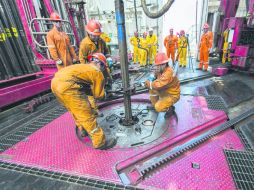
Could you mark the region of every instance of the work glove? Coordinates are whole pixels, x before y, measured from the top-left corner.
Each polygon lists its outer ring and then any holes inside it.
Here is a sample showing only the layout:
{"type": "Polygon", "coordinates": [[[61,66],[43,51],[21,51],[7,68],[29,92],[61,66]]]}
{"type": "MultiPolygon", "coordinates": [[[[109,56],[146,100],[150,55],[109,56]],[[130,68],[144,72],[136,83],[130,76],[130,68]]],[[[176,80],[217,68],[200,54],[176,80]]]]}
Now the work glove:
{"type": "Polygon", "coordinates": [[[56,62],[57,65],[63,65],[63,64],[62,60],[58,59],[56,62]]]}
{"type": "Polygon", "coordinates": [[[145,81],[145,86],[146,88],[150,88],[150,81],[148,80],[145,81]]]}
{"type": "Polygon", "coordinates": [[[152,81],[156,80],[156,78],[154,74],[150,74],[147,79],[148,81],[152,81]]]}
{"type": "Polygon", "coordinates": [[[112,68],[113,64],[113,61],[111,57],[109,57],[105,60],[107,60],[108,67],[111,68],[112,68]]]}

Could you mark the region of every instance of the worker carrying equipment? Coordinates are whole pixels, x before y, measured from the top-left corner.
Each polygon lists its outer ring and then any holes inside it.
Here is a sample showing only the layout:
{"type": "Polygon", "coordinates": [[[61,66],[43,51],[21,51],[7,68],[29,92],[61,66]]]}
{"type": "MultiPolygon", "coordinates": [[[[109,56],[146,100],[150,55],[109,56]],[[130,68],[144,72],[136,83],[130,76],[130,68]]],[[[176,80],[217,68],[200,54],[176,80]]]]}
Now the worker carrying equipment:
{"type": "Polygon", "coordinates": [[[149,51],[149,63],[152,64],[153,64],[157,53],[157,46],[158,42],[157,35],[153,33],[153,29],[151,27],[148,32],[149,32],[149,34],[147,38],[148,47],[149,51]]]}
{"type": "Polygon", "coordinates": [[[143,36],[144,37],[140,38],[139,49],[140,59],[139,57],[140,61],[140,66],[142,67],[147,65],[148,51],[149,51],[148,48],[147,33],[146,31],[145,33],[144,31],[143,36]]]}
{"type": "Polygon", "coordinates": [[[170,34],[169,35],[165,37],[164,42],[164,46],[165,46],[168,58],[171,58],[172,60],[173,65],[175,61],[175,51],[177,50],[178,46],[178,37],[173,34],[173,30],[171,27],[170,32],[170,34]]]}
{"type": "Polygon", "coordinates": [[[208,32],[209,26],[206,22],[203,27],[203,34],[202,34],[199,46],[200,59],[199,68],[197,68],[201,70],[204,69],[204,71],[207,71],[209,63],[208,61],[209,55],[209,53],[212,47],[213,37],[213,33],[209,31],[208,32]]]}
{"type": "Polygon", "coordinates": [[[154,73],[156,78],[156,80],[152,81],[147,80],[146,82],[145,80],[145,85],[149,90],[150,98],[152,105],[158,113],[159,112],[165,112],[172,113],[173,108],[172,107],[180,98],[180,83],[177,77],[178,76],[174,76],[174,72],[172,68],[168,66],[168,62],[169,60],[165,53],[158,53],[155,60],[155,69],[154,73]]]}
{"type": "Polygon", "coordinates": [[[55,62],[58,69],[59,70],[76,62],[77,62],[78,58],[76,54],[73,46],[71,45],[70,40],[68,36],[63,30],[62,25],[61,18],[58,13],[54,12],[52,12],[50,16],[50,20],[52,21],[54,26],[48,33],[46,39],[47,37],[47,43],[50,55],[55,62]]]}
{"type": "Polygon", "coordinates": [[[135,65],[137,63],[140,62],[140,54],[139,50],[138,45],[140,41],[140,39],[137,31],[135,31],[134,34],[135,35],[130,38],[130,42],[133,47],[133,61],[135,65]]]}
{"type": "Polygon", "coordinates": [[[104,98],[104,77],[102,71],[106,69],[106,59],[104,55],[100,53],[95,53],[88,57],[90,61],[89,64],[78,64],[69,66],[62,69],[57,72],[52,80],[51,85],[52,91],[57,98],[68,110],[72,115],[76,125],[79,129],[87,132],[92,141],[93,147],[96,149],[105,149],[113,147],[116,143],[116,139],[106,139],[105,135],[102,129],[98,125],[96,121],[96,116],[95,111],[88,100],[88,96],[92,95],[96,99],[100,99],[104,98]]]}

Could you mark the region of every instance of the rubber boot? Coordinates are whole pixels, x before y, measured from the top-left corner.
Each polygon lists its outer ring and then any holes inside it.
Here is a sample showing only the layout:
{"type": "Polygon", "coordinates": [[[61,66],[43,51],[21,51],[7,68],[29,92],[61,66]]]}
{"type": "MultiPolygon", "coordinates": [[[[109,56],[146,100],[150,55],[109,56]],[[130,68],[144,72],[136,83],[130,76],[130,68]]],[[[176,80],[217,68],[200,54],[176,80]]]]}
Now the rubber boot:
{"type": "Polygon", "coordinates": [[[171,106],[166,113],[165,112],[164,118],[168,118],[174,114],[175,107],[173,106],[171,106]]]}
{"type": "Polygon", "coordinates": [[[106,140],[105,144],[97,148],[94,149],[102,150],[106,150],[112,148],[116,145],[117,141],[115,138],[111,138],[113,139],[106,139],[106,140]]]}

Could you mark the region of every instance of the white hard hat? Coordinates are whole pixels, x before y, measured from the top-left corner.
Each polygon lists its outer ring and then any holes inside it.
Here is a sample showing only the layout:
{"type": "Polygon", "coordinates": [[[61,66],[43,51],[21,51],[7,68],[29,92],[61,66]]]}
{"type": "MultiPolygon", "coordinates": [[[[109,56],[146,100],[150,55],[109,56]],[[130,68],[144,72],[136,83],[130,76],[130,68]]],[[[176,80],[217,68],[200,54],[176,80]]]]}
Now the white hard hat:
{"type": "Polygon", "coordinates": [[[149,28],[148,32],[149,30],[149,32],[154,30],[152,29],[154,28],[149,28]]]}

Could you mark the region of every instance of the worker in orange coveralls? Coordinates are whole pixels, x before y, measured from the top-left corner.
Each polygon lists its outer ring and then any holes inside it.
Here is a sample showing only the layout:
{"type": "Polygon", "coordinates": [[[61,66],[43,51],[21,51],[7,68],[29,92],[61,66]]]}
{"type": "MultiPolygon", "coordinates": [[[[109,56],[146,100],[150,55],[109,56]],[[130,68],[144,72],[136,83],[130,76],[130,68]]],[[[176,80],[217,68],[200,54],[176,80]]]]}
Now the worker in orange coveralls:
{"type": "Polygon", "coordinates": [[[77,127],[81,130],[83,134],[88,133],[88,134],[92,141],[93,147],[96,149],[107,149],[113,147],[116,143],[116,139],[106,139],[103,130],[98,125],[96,121],[96,116],[95,111],[90,104],[87,96],[92,96],[97,99],[101,99],[104,98],[104,77],[102,71],[106,69],[106,58],[103,54],[99,53],[95,53],[87,58],[91,61],[87,64],[77,64],[66,67],[62,69],[57,72],[52,80],[51,85],[52,91],[60,102],[67,108],[72,115],[75,121],[77,127]]]}
{"type": "MultiPolygon", "coordinates": [[[[92,53],[102,53],[107,59],[107,64],[113,62],[108,49],[105,42],[100,37],[101,33],[102,34],[100,21],[94,20],[90,20],[85,27],[86,33],[87,31],[87,36],[81,41],[79,51],[79,55],[80,63],[83,64],[88,62],[88,56],[92,53]]],[[[112,76],[111,78],[109,67],[103,71],[103,72],[107,89],[111,89],[112,83],[112,76]]],[[[97,112],[100,116],[96,102],[96,100],[92,97],[94,96],[88,96],[91,105],[97,112]]]]}
{"type": "Polygon", "coordinates": [[[158,113],[159,112],[166,112],[165,117],[171,116],[174,110],[173,104],[174,105],[180,98],[180,83],[177,77],[175,76],[174,71],[168,64],[169,60],[165,53],[158,53],[155,60],[155,68],[154,77],[150,77],[149,80],[145,80],[145,85],[149,90],[150,98],[152,105],[158,113]]]}
{"type": "Polygon", "coordinates": [[[53,23],[54,27],[48,32],[47,37],[47,42],[49,51],[52,58],[56,63],[56,65],[58,69],[59,70],[76,62],[77,62],[78,58],[75,53],[74,47],[70,44],[70,40],[67,34],[63,31],[61,19],[58,13],[54,12],[50,14],[50,19],[53,23]]]}
{"type": "Polygon", "coordinates": [[[209,31],[208,32],[209,26],[206,22],[203,27],[203,34],[202,34],[199,46],[200,58],[199,68],[198,69],[202,70],[207,71],[209,63],[208,61],[209,53],[212,47],[213,35],[213,33],[209,31]]]}
{"type": "Polygon", "coordinates": [[[175,61],[175,51],[177,50],[178,46],[178,37],[174,35],[173,34],[173,30],[171,27],[170,31],[170,35],[166,36],[164,40],[164,46],[165,46],[168,58],[170,58],[171,57],[173,65],[175,61]]]}

